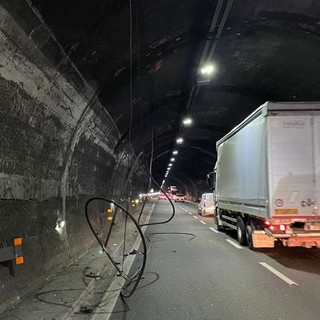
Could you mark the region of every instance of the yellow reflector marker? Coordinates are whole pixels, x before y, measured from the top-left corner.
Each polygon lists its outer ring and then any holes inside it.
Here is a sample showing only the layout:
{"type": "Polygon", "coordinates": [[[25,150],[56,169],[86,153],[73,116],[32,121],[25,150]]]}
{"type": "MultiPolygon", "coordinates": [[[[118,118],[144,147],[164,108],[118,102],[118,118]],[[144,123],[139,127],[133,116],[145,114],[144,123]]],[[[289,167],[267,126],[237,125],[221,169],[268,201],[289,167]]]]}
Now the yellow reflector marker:
{"type": "Polygon", "coordinates": [[[14,241],[14,246],[21,246],[22,244],[22,238],[15,238],[14,241]]]}
{"type": "Polygon", "coordinates": [[[24,259],[23,256],[17,256],[15,259],[17,265],[22,264],[24,263],[24,259]]]}
{"type": "Polygon", "coordinates": [[[112,221],[113,219],[113,217],[112,216],[108,216],[107,219],[108,221],[112,221]]]}
{"type": "Polygon", "coordinates": [[[108,209],[107,210],[108,213],[112,213],[114,211],[110,208],[108,209]]]}
{"type": "Polygon", "coordinates": [[[275,209],[275,214],[280,215],[284,214],[285,215],[293,215],[298,214],[298,209],[275,209]]]}

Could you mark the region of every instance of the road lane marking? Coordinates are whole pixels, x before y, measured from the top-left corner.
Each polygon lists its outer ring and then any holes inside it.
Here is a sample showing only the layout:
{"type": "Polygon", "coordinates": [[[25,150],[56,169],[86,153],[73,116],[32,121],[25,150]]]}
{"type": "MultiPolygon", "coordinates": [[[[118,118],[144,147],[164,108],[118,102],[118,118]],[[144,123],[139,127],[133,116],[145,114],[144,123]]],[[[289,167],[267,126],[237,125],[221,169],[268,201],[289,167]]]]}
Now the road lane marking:
{"type": "Polygon", "coordinates": [[[238,249],[242,249],[244,248],[233,241],[229,239],[226,239],[226,241],[230,243],[232,245],[238,249]]]}
{"type": "Polygon", "coordinates": [[[209,229],[216,233],[221,233],[219,231],[211,227],[209,229]]]}
{"type": "Polygon", "coordinates": [[[197,219],[198,219],[198,217],[193,215],[194,218],[197,219]]]}
{"type": "Polygon", "coordinates": [[[205,225],[207,224],[203,221],[201,220],[200,220],[201,223],[205,225]]]}
{"type": "MultiPolygon", "coordinates": [[[[95,320],[108,320],[111,316],[113,310],[120,295],[121,291],[125,284],[125,279],[122,277],[115,277],[115,278],[110,285],[107,292],[103,296],[101,301],[109,301],[106,305],[102,307],[96,306],[102,309],[103,307],[103,317],[97,313],[90,319],[95,320]]],[[[75,312],[84,301],[86,301],[86,296],[95,288],[96,284],[96,280],[93,279],[87,286],[84,290],[80,296],[70,307],[65,314],[61,316],[60,320],[69,320],[73,315],[74,317],[75,312]]],[[[130,256],[123,263],[128,265],[128,270],[130,270],[135,258],[135,255],[130,256]]],[[[133,247],[139,247],[142,241],[140,237],[138,236],[135,241],[133,247]]],[[[147,217],[145,223],[148,224],[151,216],[153,212],[156,202],[154,202],[151,209],[151,213],[147,217]]],[[[108,266],[104,266],[99,272],[98,270],[98,275],[103,274],[108,268],[108,266]]],[[[124,243],[123,239],[119,247],[117,247],[113,253],[114,254],[119,251],[119,250],[124,243]]],[[[140,227],[144,235],[146,230],[147,226],[140,227]]],[[[96,307],[94,311],[98,311],[96,307]]],[[[147,251],[151,248],[149,247],[147,251]]]]}
{"type": "Polygon", "coordinates": [[[272,267],[268,264],[264,262],[259,262],[260,266],[261,265],[277,276],[281,279],[287,283],[292,286],[293,285],[299,286],[299,285],[283,274],[272,267]]]}
{"type": "Polygon", "coordinates": [[[187,212],[191,215],[193,214],[191,212],[187,212]]]}

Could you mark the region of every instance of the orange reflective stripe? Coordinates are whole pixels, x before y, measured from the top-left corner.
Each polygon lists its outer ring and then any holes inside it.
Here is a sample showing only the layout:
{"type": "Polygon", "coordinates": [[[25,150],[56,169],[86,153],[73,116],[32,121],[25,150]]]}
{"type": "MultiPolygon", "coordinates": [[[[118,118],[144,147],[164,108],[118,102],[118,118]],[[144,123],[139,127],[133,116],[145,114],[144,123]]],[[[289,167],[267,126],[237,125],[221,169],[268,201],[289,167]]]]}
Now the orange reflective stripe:
{"type": "Polygon", "coordinates": [[[15,259],[17,265],[22,264],[24,263],[24,259],[23,256],[17,256],[15,259]]]}
{"type": "Polygon", "coordinates": [[[22,238],[15,238],[14,241],[14,246],[21,246],[22,244],[22,238]]]}
{"type": "Polygon", "coordinates": [[[292,209],[275,209],[275,214],[278,215],[282,214],[287,215],[294,215],[298,214],[298,209],[294,209],[290,208],[292,209]]]}

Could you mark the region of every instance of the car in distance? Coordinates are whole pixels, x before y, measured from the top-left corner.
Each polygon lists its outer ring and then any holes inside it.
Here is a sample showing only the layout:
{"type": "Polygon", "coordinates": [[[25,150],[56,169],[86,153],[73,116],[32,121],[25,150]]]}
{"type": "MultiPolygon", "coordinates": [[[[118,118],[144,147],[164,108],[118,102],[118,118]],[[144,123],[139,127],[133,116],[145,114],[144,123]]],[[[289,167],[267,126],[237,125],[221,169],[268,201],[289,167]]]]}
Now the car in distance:
{"type": "Polygon", "coordinates": [[[161,200],[166,200],[167,198],[165,194],[164,193],[160,193],[158,199],[161,200]]]}
{"type": "Polygon", "coordinates": [[[174,201],[177,202],[185,202],[185,196],[182,194],[176,194],[174,198],[174,201]]]}
{"type": "Polygon", "coordinates": [[[213,216],[214,214],[215,207],[214,202],[214,197],[213,193],[203,193],[198,204],[198,213],[202,216],[213,216]]]}

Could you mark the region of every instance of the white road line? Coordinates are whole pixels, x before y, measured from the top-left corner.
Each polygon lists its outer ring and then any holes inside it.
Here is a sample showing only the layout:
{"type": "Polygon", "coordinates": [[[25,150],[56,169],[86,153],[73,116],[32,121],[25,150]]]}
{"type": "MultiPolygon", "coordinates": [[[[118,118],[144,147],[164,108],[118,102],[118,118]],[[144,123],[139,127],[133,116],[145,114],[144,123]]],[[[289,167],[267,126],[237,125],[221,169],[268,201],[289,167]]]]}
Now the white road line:
{"type": "Polygon", "coordinates": [[[194,218],[197,219],[198,219],[198,217],[193,215],[194,218]]]}
{"type": "Polygon", "coordinates": [[[221,233],[219,231],[211,227],[209,229],[216,233],[221,233]]]}
{"type": "Polygon", "coordinates": [[[268,264],[264,262],[259,262],[259,264],[260,264],[274,274],[287,283],[292,286],[293,285],[299,286],[299,285],[286,276],[275,269],[268,264]]]}
{"type": "MultiPolygon", "coordinates": [[[[103,296],[101,301],[107,301],[109,302],[98,310],[103,310],[102,315],[98,313],[94,314],[91,320],[109,320],[112,314],[112,312],[120,294],[121,290],[125,283],[125,279],[122,277],[115,277],[115,278],[110,285],[107,292],[103,296]]],[[[67,313],[61,317],[61,320],[70,320],[73,315],[80,304],[83,303],[87,293],[90,292],[91,288],[87,287],[85,292],[83,292],[79,299],[72,305],[71,310],[69,308],[67,313]]],[[[135,258],[135,254],[127,257],[124,262],[126,266],[126,270],[130,270],[135,258]]],[[[133,248],[139,248],[141,241],[140,237],[138,236],[134,243],[133,248]]],[[[155,201],[152,206],[150,215],[149,215],[144,223],[148,224],[149,222],[155,206],[155,201]]],[[[145,233],[147,226],[144,226],[141,228],[144,234],[145,233]]],[[[98,274],[103,273],[103,271],[107,269],[105,266],[98,274]]],[[[93,280],[92,283],[93,284],[92,289],[96,284],[96,280],[93,280]]],[[[119,250],[120,246],[116,248],[113,254],[119,250]]],[[[121,244],[123,246],[123,240],[121,244]]]]}
{"type": "Polygon", "coordinates": [[[207,224],[203,221],[201,220],[200,220],[201,223],[205,225],[207,224]]]}
{"type": "MultiPolygon", "coordinates": [[[[101,307],[100,308],[98,304],[99,310],[96,314],[95,312],[92,318],[91,316],[91,320],[108,320],[111,316],[119,296],[122,288],[125,284],[126,280],[122,277],[116,277],[112,282],[108,290],[104,295],[102,301],[108,301],[108,303],[104,304],[105,305],[101,307]]],[[[127,270],[130,270],[135,258],[134,254],[133,256],[129,256],[125,261],[125,265],[126,263],[128,265],[127,270]]],[[[136,241],[136,244],[140,243],[136,241]]]]}
{"type": "Polygon", "coordinates": [[[192,215],[191,211],[190,213],[189,211],[188,214],[192,215]]]}
{"type": "Polygon", "coordinates": [[[226,239],[226,241],[230,243],[232,245],[238,249],[243,249],[243,247],[242,247],[233,241],[229,239],[226,239]]]}

